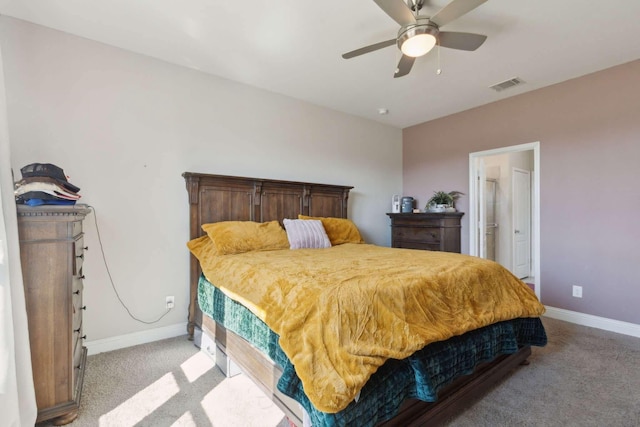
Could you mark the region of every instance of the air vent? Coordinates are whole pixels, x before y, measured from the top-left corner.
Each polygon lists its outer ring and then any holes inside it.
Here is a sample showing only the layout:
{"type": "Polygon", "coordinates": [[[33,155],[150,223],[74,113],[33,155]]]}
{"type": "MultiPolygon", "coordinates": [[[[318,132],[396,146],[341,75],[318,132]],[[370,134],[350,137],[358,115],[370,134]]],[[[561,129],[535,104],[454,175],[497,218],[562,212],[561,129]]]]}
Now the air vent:
{"type": "Polygon", "coordinates": [[[515,77],[508,80],[498,83],[494,85],[490,86],[490,88],[498,92],[502,91],[509,88],[525,83],[522,79],[518,77],[515,77]]]}

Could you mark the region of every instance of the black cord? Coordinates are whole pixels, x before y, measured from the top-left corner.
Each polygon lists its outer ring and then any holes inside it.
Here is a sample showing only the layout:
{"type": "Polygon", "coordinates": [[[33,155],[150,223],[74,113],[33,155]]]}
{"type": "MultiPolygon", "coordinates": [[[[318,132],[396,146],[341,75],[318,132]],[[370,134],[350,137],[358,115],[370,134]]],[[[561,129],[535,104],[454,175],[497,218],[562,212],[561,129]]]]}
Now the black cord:
{"type": "Polygon", "coordinates": [[[171,311],[170,308],[157,319],[153,321],[145,321],[138,318],[134,316],[126,305],[121,298],[116,288],[111,274],[107,263],[105,254],[99,230],[96,212],[94,206],[87,205],[87,207],[93,211],[94,220],[98,239],[102,255],[102,258],[112,287],[117,298],[121,304],[125,309],[131,318],[139,322],[146,324],[153,324],[159,321],[171,311]]]}

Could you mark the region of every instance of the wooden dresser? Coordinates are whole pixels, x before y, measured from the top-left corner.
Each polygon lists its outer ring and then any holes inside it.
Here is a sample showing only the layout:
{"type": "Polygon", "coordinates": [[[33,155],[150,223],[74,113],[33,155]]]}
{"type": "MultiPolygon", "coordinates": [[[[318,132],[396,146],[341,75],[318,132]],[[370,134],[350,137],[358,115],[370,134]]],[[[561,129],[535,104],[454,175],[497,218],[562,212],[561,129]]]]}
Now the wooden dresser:
{"type": "Polygon", "coordinates": [[[52,419],[54,425],[68,424],[77,417],[83,381],[87,350],[83,343],[82,315],[84,308],[82,302],[83,282],[82,267],[85,248],[83,242],[83,219],[90,212],[86,205],[66,206],[48,206],[32,207],[18,204],[18,219],[21,259],[24,283],[33,375],[38,412],[37,422],[52,419]]]}
{"type": "Polygon", "coordinates": [[[460,212],[453,212],[451,213],[390,213],[386,214],[391,218],[392,242],[392,247],[461,253],[461,217],[465,214],[460,212]]]}

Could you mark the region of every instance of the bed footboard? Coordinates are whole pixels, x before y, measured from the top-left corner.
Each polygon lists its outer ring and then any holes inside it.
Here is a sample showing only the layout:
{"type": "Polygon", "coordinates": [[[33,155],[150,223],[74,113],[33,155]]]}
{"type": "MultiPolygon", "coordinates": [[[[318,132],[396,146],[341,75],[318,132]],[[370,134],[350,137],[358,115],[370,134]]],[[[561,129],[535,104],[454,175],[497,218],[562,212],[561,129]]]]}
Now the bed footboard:
{"type": "Polygon", "coordinates": [[[473,374],[459,378],[439,393],[437,402],[428,402],[412,399],[408,400],[403,406],[399,415],[388,421],[379,424],[380,427],[403,426],[413,427],[426,426],[437,426],[468,408],[492,387],[499,382],[512,370],[525,362],[531,353],[531,346],[525,346],[520,348],[518,352],[508,355],[504,355],[497,358],[492,362],[479,365],[473,374]]]}

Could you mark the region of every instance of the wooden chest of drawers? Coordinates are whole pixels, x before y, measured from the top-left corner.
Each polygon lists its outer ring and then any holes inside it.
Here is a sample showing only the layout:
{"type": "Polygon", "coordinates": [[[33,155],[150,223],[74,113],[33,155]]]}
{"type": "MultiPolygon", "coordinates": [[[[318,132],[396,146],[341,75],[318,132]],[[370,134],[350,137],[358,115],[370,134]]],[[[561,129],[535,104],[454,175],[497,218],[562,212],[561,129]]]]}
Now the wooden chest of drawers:
{"type": "Polygon", "coordinates": [[[390,213],[386,214],[391,218],[392,242],[392,247],[401,248],[417,249],[460,253],[461,249],[461,217],[465,214],[460,212],[453,212],[451,213],[390,213]]]}
{"type": "Polygon", "coordinates": [[[33,207],[18,205],[18,220],[21,256],[30,343],[33,375],[38,411],[37,422],[52,419],[55,426],[71,422],[77,417],[84,374],[87,350],[83,343],[82,315],[84,308],[82,303],[83,281],[82,267],[85,249],[83,240],[82,221],[89,211],[85,205],[67,206],[48,206],[33,207]]]}

